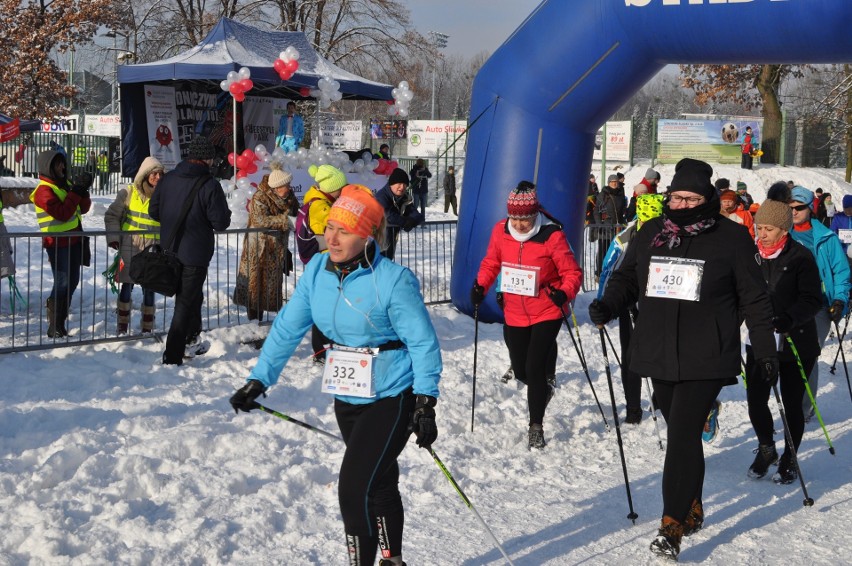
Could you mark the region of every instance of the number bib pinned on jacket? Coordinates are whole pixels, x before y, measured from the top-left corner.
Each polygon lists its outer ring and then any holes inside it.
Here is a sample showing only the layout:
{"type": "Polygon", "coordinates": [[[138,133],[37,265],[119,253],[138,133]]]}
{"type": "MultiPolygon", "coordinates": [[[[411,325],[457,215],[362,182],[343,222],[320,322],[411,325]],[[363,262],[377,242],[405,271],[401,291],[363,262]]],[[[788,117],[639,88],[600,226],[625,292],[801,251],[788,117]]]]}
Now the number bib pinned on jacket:
{"type": "Polygon", "coordinates": [[[336,345],[327,352],[321,387],[322,392],[331,394],[367,398],[375,398],[375,385],[373,377],[373,354],[370,348],[349,348],[336,345]]]}
{"type": "Polygon", "coordinates": [[[501,267],[500,292],[533,297],[537,296],[539,292],[539,283],[540,267],[536,266],[528,266],[516,264],[503,263],[501,267]]]}
{"type": "Polygon", "coordinates": [[[838,229],[838,236],[842,244],[848,244],[852,243],[852,229],[838,229]]]}
{"type": "Polygon", "coordinates": [[[705,260],[652,256],[650,263],[646,294],[649,297],[695,301],[700,300],[700,292],[705,260]]]}

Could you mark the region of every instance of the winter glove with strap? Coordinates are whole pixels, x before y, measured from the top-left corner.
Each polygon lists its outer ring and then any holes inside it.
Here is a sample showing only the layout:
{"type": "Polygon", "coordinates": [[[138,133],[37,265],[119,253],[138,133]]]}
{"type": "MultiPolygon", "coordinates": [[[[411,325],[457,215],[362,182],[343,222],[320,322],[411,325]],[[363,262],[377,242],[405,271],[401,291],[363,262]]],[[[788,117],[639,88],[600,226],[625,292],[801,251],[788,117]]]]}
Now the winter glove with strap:
{"type": "Polygon", "coordinates": [[[417,446],[424,448],[430,448],[432,444],[437,438],[438,433],[435,419],[436,415],[434,409],[437,402],[437,398],[427,395],[417,395],[416,400],[415,408],[412,414],[409,430],[417,435],[417,446]]]}
{"type": "Polygon", "coordinates": [[[599,300],[595,299],[589,304],[589,316],[592,323],[599,326],[604,324],[613,318],[612,311],[606,304],[599,300]]]}
{"type": "Polygon", "coordinates": [[[832,304],[828,310],[830,320],[835,323],[839,323],[843,316],[844,306],[845,306],[843,302],[839,300],[835,300],[832,304]]]}
{"type": "Polygon", "coordinates": [[[478,306],[484,301],[485,295],[485,291],[483,287],[478,284],[478,282],[475,282],[471,290],[470,299],[474,306],[478,306]]]}
{"type": "Polygon", "coordinates": [[[260,381],[252,379],[248,381],[245,385],[234,393],[229,400],[236,413],[240,411],[249,412],[254,409],[258,408],[255,399],[262,394],[265,398],[266,389],[260,381]]]}

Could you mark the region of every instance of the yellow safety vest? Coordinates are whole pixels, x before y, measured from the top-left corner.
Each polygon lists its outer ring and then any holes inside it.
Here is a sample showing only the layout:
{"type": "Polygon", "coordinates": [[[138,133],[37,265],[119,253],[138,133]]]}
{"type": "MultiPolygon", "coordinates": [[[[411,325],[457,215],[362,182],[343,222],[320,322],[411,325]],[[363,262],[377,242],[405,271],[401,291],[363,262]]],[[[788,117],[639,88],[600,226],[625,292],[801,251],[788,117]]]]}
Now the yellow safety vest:
{"type": "MultiPolygon", "coordinates": [[[[53,217],[46,211],[35,205],[35,209],[40,231],[54,233],[73,231],[79,227],[82,228],[82,220],[79,205],[76,209],[75,214],[65,221],[60,220],[53,217]]],[[[39,185],[34,189],[29,198],[35,204],[35,196],[36,192],[41,185],[45,185],[51,188],[58,198],[63,202],[67,196],[68,192],[49,182],[42,180],[39,185]]]]}
{"type": "Polygon", "coordinates": [[[98,158],[98,170],[101,172],[109,172],[109,162],[108,157],[104,155],[100,155],[98,158]]]}
{"type": "MultiPolygon", "coordinates": [[[[150,198],[143,201],[135,185],[129,185],[130,193],[130,199],[127,208],[127,212],[125,220],[122,225],[122,231],[134,231],[153,230],[160,227],[160,222],[154,220],[150,217],[149,212],[150,198]]],[[[159,237],[157,234],[143,234],[143,238],[156,239],[159,237]]]]}
{"type": "Polygon", "coordinates": [[[73,156],[73,165],[85,165],[87,162],[88,155],[87,151],[85,147],[78,147],[74,149],[73,156]]]}
{"type": "Polygon", "coordinates": [[[0,223],[4,223],[4,219],[2,213],[3,204],[2,203],[2,197],[0,197],[0,223]]]}

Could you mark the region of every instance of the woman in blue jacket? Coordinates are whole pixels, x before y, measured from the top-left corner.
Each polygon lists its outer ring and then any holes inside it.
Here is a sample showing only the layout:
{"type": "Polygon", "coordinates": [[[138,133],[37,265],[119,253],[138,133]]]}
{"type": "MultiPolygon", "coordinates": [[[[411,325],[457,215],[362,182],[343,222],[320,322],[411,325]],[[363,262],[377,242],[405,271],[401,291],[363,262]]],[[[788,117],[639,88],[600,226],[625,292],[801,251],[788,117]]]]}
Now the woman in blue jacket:
{"type": "Polygon", "coordinates": [[[398,486],[399,471],[397,459],[412,432],[416,433],[418,446],[429,448],[436,438],[435,411],[442,363],[438,340],[422,298],[417,279],[410,270],[382,257],[379,252],[384,228],[384,210],[366,187],[347,185],[331,209],[325,233],[329,254],[318,254],[308,263],[291,299],[275,319],[256,364],[243,387],[229,399],[235,410],[249,411],[257,407],[255,399],[278,381],[279,374],[313,323],[331,340],[320,389],[335,396],[335,413],[346,447],[339,475],[339,501],[346,534],[350,565],[373,565],[378,545],[383,549],[380,565],[400,565],[404,513],[398,486]]]}

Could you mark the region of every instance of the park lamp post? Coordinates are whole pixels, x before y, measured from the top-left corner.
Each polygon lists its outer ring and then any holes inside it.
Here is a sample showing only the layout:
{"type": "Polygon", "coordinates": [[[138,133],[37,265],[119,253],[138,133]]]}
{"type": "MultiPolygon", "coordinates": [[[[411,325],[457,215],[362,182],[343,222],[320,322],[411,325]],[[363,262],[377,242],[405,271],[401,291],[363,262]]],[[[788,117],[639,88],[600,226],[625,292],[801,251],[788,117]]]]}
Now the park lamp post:
{"type": "MultiPolygon", "coordinates": [[[[432,40],[432,43],[436,50],[445,48],[447,45],[447,41],[450,35],[434,31],[429,31],[429,34],[432,40]]],[[[435,100],[436,76],[437,60],[434,60],[433,63],[431,109],[431,119],[435,120],[435,100]]]]}
{"type": "Polygon", "coordinates": [[[132,62],[137,56],[129,50],[129,35],[116,30],[111,30],[100,37],[113,38],[113,47],[107,49],[117,53],[113,62],[113,73],[111,89],[111,95],[110,114],[117,114],[116,104],[117,96],[117,65],[132,62]],[[118,49],[116,40],[119,35],[123,37],[125,41],[125,49],[118,49]]]}

